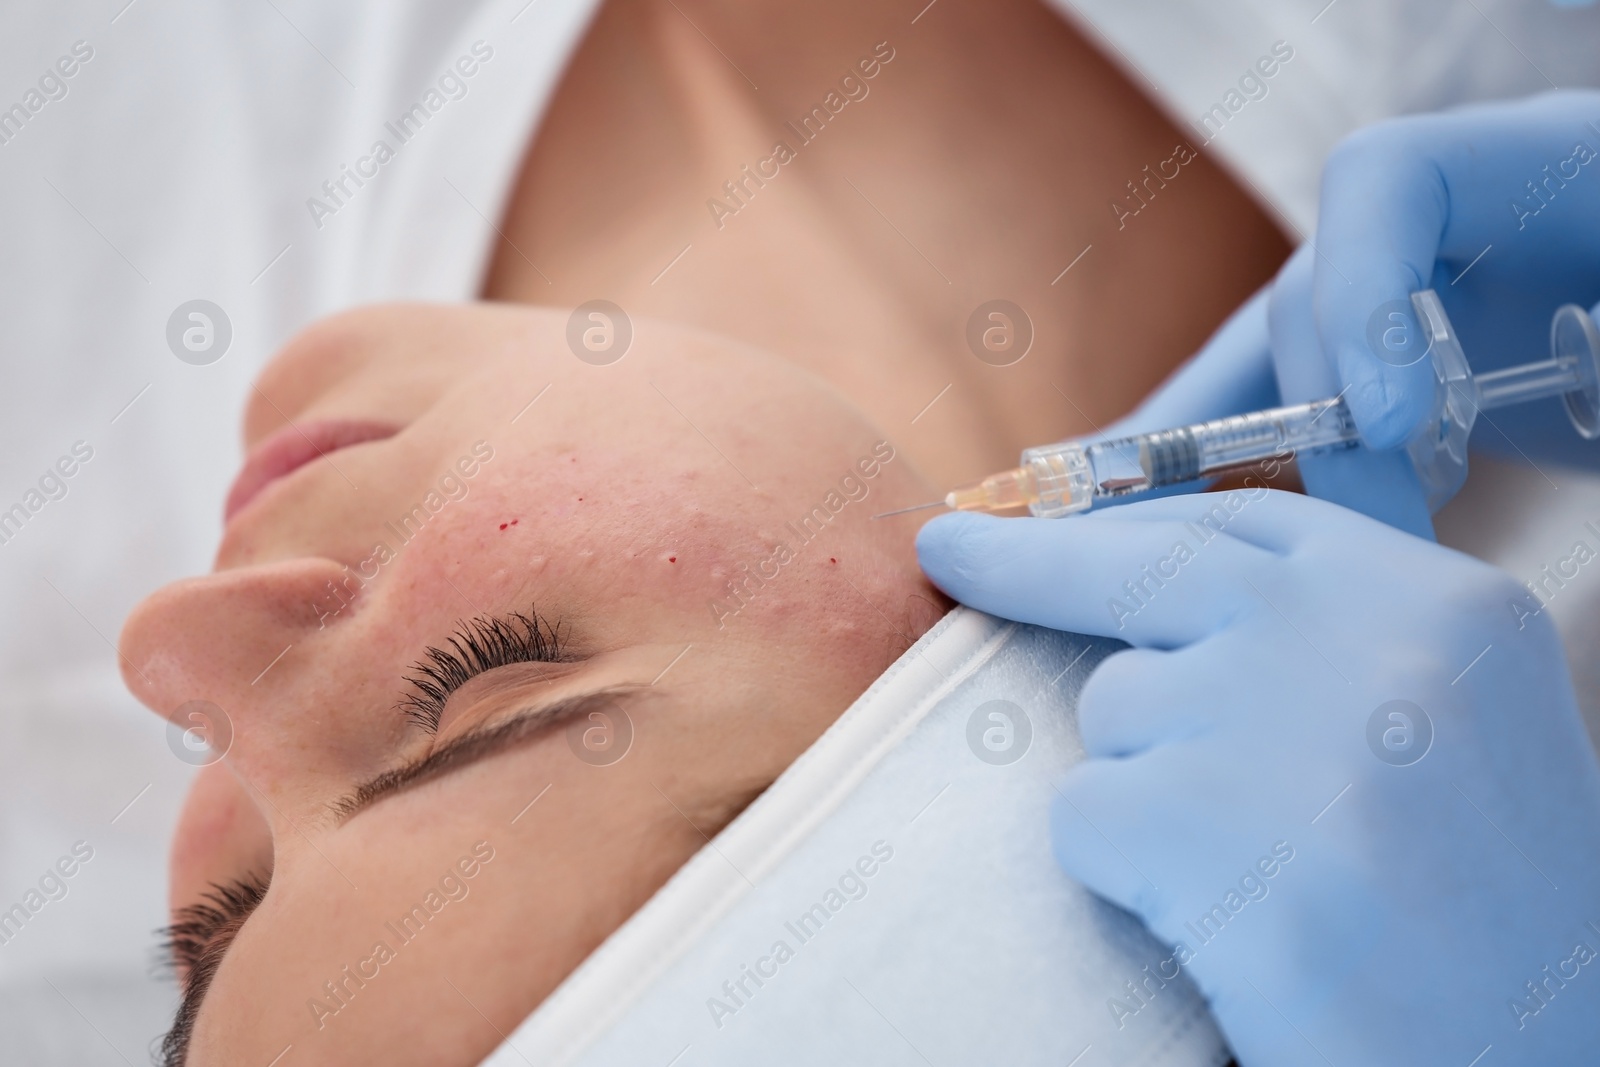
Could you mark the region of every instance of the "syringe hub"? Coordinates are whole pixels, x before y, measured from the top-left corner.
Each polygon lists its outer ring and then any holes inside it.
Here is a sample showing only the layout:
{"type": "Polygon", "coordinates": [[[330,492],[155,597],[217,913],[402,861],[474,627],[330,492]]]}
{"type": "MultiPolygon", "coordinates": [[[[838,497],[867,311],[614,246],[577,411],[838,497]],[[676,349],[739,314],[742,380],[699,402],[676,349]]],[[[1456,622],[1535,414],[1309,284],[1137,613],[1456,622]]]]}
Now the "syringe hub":
{"type": "Polygon", "coordinates": [[[946,505],[956,510],[995,511],[1026,508],[1037,517],[1055,517],[1085,510],[1092,506],[1095,494],[1092,470],[1085,450],[1080,442],[1068,441],[1023,451],[1021,466],[988,477],[979,482],[960,487],[946,495],[946,505]]]}
{"type": "Polygon", "coordinates": [[[1028,467],[1020,467],[991,475],[978,482],[959,487],[947,494],[945,502],[951,509],[988,512],[1027,507],[1038,499],[1038,490],[1034,474],[1028,467]]]}

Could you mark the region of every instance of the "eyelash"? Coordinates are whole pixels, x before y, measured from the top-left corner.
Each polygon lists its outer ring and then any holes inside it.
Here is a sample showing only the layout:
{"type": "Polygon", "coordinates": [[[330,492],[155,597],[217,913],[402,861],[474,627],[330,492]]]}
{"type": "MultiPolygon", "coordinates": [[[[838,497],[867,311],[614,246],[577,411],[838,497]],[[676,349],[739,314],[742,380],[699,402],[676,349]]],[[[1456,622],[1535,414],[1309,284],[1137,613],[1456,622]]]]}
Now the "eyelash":
{"type": "Polygon", "coordinates": [[[415,663],[405,681],[416,691],[396,705],[409,719],[429,733],[436,732],[448,696],[476,676],[499,667],[517,663],[561,662],[561,636],[557,627],[551,626],[535,613],[528,615],[515,612],[503,617],[480,616],[462,624],[448,642],[452,650],[429,646],[425,660],[415,663]]]}
{"type": "Polygon", "coordinates": [[[229,924],[240,922],[253,911],[265,894],[268,884],[265,879],[253,874],[223,885],[214,884],[198,903],[188,905],[176,913],[174,922],[161,930],[161,947],[169,969],[190,976],[203,961],[206,950],[214,941],[218,933],[229,924]]]}
{"type": "Polygon", "coordinates": [[[169,970],[182,977],[183,1001],[172,1028],[161,1040],[162,1064],[180,1065],[194,1022],[197,1008],[219,965],[227,946],[264,897],[269,883],[265,878],[252,874],[224,885],[213,884],[200,902],[186,906],[177,913],[174,922],[161,931],[161,950],[169,970]]]}

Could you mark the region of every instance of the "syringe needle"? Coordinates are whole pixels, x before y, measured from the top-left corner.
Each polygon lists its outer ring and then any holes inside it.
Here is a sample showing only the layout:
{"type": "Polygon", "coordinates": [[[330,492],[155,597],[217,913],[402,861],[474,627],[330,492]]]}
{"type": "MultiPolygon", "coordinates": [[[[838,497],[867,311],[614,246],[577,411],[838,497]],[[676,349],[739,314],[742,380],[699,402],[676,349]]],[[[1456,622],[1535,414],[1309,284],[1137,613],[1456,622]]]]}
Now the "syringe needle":
{"type": "Polygon", "coordinates": [[[948,506],[945,500],[939,500],[874,515],[870,518],[879,519],[936,507],[944,507],[948,506]]]}

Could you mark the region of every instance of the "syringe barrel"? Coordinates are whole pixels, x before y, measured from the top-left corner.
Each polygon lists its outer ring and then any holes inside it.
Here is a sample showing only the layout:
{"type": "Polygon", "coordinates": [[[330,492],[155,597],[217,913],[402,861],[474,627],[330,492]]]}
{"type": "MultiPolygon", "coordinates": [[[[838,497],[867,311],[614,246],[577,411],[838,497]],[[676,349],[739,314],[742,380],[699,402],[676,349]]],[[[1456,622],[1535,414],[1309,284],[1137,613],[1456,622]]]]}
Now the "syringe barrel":
{"type": "Polygon", "coordinates": [[[1343,398],[1330,398],[1210,421],[1188,428],[1197,441],[1199,473],[1203,476],[1233,470],[1274,458],[1283,459],[1297,453],[1310,453],[1353,444],[1359,439],[1359,432],[1343,398]]]}
{"type": "Polygon", "coordinates": [[[1089,509],[1096,500],[1131,495],[1248,467],[1269,460],[1354,445],[1359,435],[1344,400],[1333,398],[1235,416],[1179,428],[1109,440],[1086,445],[1070,442],[1026,450],[1022,455],[1023,468],[1032,473],[1038,487],[1037,500],[1029,505],[1034,515],[1052,517],[1089,509]]]}

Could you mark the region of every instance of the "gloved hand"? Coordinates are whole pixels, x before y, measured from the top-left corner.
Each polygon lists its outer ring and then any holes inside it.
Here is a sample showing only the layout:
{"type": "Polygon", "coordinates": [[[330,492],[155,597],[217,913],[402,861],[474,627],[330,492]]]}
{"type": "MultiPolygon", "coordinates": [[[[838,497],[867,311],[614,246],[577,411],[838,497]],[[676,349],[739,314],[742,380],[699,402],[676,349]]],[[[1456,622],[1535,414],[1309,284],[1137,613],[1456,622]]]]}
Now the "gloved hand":
{"type": "Polygon", "coordinates": [[[1136,983],[1109,1006],[1123,1026],[1138,1026],[1141,1007],[1181,970],[1199,984],[1243,1067],[1595,1064],[1600,1048],[1600,767],[1578,716],[1562,648],[1546,613],[1506,574],[1327,502],[1257,488],[1144,501],[1060,521],[953,513],[924,526],[917,542],[924,571],[955,599],[1006,618],[1130,642],[1096,669],[1082,692],[1077,715],[1088,758],[1065,776],[1052,817],[1057,857],[1069,875],[1137,915],[1175,952],[1151,972],[1108,977],[1111,988],[1136,983]]]}
{"type": "MultiPolygon", "coordinates": [[[[1269,306],[1249,305],[1124,426],[1144,429],[1206,419],[1239,412],[1266,393],[1273,368],[1282,404],[1343,394],[1371,451],[1353,451],[1300,459],[1307,490],[1421,535],[1431,536],[1431,520],[1402,445],[1429,415],[1435,385],[1417,338],[1408,294],[1428,286],[1438,290],[1476,372],[1547,357],[1550,317],[1562,302],[1591,306],[1600,295],[1600,91],[1551,93],[1523,100],[1392,120],[1360,130],[1337,146],[1325,168],[1316,240],[1296,252],[1269,289],[1269,306]]],[[[1600,463],[1600,447],[1575,436],[1555,399],[1481,415],[1472,444],[1525,459],[1549,458],[1592,465],[1600,463]]]]}

